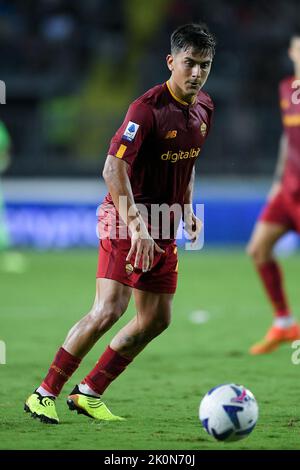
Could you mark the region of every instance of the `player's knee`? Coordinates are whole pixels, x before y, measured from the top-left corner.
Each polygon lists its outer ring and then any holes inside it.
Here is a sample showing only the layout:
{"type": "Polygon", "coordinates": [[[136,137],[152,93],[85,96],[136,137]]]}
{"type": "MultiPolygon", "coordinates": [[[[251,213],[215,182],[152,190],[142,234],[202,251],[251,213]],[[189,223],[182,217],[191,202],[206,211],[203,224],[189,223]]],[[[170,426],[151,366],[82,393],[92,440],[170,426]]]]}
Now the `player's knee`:
{"type": "Polygon", "coordinates": [[[246,248],[246,251],[247,255],[253,259],[256,255],[257,250],[256,249],[255,245],[251,243],[249,243],[246,248]]]}
{"type": "Polygon", "coordinates": [[[159,334],[163,332],[163,331],[167,329],[171,322],[171,317],[169,314],[154,319],[151,323],[151,327],[152,331],[154,331],[155,334],[159,334]]]}
{"type": "Polygon", "coordinates": [[[272,257],[272,250],[267,247],[267,246],[255,244],[249,244],[247,248],[247,254],[251,257],[253,261],[256,265],[260,265],[264,263],[269,261],[272,257]]]}
{"type": "Polygon", "coordinates": [[[119,301],[113,302],[115,301],[109,301],[104,303],[100,306],[95,305],[93,310],[92,315],[96,330],[100,332],[106,331],[116,323],[125,311],[127,306],[125,306],[123,302],[119,301]]]}
{"type": "Polygon", "coordinates": [[[259,263],[263,257],[263,252],[264,250],[258,245],[253,243],[249,243],[246,249],[246,251],[249,257],[253,258],[252,259],[255,263],[259,263]]]}

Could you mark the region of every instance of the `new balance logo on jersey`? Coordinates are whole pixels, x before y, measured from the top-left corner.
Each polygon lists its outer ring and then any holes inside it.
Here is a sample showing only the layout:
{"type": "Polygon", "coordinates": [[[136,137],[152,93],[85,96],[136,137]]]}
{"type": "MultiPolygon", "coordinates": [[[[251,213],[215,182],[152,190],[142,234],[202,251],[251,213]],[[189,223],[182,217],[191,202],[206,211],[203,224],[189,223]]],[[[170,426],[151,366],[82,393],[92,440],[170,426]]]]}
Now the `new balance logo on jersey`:
{"type": "Polygon", "coordinates": [[[200,152],[200,147],[196,148],[192,148],[188,151],[179,150],[178,152],[174,152],[170,151],[161,155],[161,160],[166,161],[170,161],[173,163],[175,163],[180,160],[192,158],[197,158],[200,152]]]}
{"type": "Polygon", "coordinates": [[[171,139],[176,138],[177,134],[177,130],[171,130],[167,132],[164,138],[167,139],[171,139]]]}
{"type": "Polygon", "coordinates": [[[133,141],[139,128],[139,124],[129,121],[122,137],[122,139],[131,142],[133,141]]]}

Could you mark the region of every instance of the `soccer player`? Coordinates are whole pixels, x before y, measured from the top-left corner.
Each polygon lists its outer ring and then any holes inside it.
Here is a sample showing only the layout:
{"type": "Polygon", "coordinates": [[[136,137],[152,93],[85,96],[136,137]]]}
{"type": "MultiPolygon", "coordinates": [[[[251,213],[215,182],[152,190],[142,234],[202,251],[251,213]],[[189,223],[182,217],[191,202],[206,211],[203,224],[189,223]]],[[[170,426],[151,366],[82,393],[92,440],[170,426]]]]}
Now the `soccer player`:
{"type": "MultiPolygon", "coordinates": [[[[0,174],[2,174],[7,168],[9,164],[10,157],[9,156],[11,141],[9,134],[3,122],[0,121],[0,174]]],[[[9,247],[10,243],[9,238],[7,227],[5,220],[4,209],[4,204],[3,197],[0,191],[0,250],[3,250],[9,247]]]]}
{"type": "Polygon", "coordinates": [[[117,333],[92,370],[69,394],[67,402],[70,409],[99,420],[121,420],[121,418],[112,414],[102,401],[102,395],[111,382],[119,376],[148,343],[165,330],[170,323],[172,302],[177,283],[177,249],[174,241],[178,220],[171,217],[170,224],[172,230],[166,239],[160,223],[157,236],[152,235],[153,220],[146,222],[139,207],[140,203],[149,211],[156,205],[185,205],[185,228],[195,242],[201,229],[201,222],[193,212],[192,201],[194,178],[194,165],[209,131],[213,107],[210,97],[201,90],[209,75],[215,50],[215,39],[204,24],[188,24],[178,28],[171,36],[171,52],[166,59],[171,75],[168,81],[152,88],[130,105],[123,123],[112,139],[103,173],[109,191],[101,208],[100,222],[109,235],[102,238],[100,242],[95,301],[91,311],[70,330],[62,346],[58,351],[46,377],[32,395],[26,400],[25,411],[44,422],[56,424],[59,420],[55,408],[55,400],[65,383],[78,367],[82,359],[100,338],[126,311],[130,298],[133,292],[137,312],[133,319],[117,333]],[[123,223],[128,231],[125,237],[120,233],[111,236],[113,225],[119,230],[123,223]],[[115,216],[118,222],[111,222],[115,216]]]}
{"type": "Polygon", "coordinates": [[[300,326],[291,313],[283,283],[282,273],[273,253],[274,244],[285,234],[291,230],[300,233],[300,94],[299,86],[300,82],[296,81],[300,79],[300,32],[291,36],[288,53],[294,67],[294,76],[288,77],[281,81],[279,88],[281,113],[282,113],[283,133],[280,141],[278,162],[275,173],[275,178],[269,194],[268,200],[258,220],[248,246],[248,252],[253,260],[260,278],[263,284],[273,308],[274,314],[273,324],[262,341],[252,346],[250,354],[263,354],[272,352],[283,342],[296,340],[300,338],[300,326]]]}

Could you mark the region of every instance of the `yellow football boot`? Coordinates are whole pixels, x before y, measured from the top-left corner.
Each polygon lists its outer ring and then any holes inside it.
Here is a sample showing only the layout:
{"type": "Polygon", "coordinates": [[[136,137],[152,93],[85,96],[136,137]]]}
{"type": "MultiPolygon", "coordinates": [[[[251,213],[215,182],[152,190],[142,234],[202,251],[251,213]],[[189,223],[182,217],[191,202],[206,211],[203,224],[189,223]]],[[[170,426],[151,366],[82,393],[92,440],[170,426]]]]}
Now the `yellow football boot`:
{"type": "Polygon", "coordinates": [[[32,395],[29,396],[24,405],[24,411],[31,414],[32,417],[40,420],[41,422],[49,424],[59,424],[59,419],[56,411],[55,404],[55,400],[53,397],[40,395],[36,390],[32,395]]]}
{"type": "Polygon", "coordinates": [[[72,411],[76,410],[78,414],[83,414],[94,419],[101,421],[122,421],[126,419],[112,414],[111,412],[102,401],[101,399],[93,396],[84,394],[80,392],[77,384],[68,397],[67,402],[68,407],[72,411]]]}

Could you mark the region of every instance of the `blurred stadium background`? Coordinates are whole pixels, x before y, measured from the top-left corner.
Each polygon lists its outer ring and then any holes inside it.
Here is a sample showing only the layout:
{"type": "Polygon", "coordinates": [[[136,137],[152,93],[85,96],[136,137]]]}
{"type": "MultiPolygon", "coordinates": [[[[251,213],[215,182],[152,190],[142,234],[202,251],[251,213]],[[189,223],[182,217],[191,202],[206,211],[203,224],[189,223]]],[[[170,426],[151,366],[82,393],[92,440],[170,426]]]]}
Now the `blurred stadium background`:
{"type": "Polygon", "coordinates": [[[71,246],[96,246],[95,211],[105,192],[100,176],[111,136],[120,124],[129,103],[153,85],[168,79],[165,57],[169,50],[169,36],[173,29],[184,22],[205,20],[218,38],[217,52],[206,90],[212,96],[216,107],[213,128],[197,166],[196,202],[206,202],[205,223],[205,244],[226,244],[245,243],[268,190],[277,156],[277,147],[281,129],[277,95],[278,81],[292,70],[286,52],[289,36],[300,13],[298,0],[272,1],[180,0],[84,0],[27,0],[0,0],[0,31],[1,79],[6,83],[6,104],[1,106],[0,120],[5,123],[12,140],[10,165],[3,177],[3,188],[7,208],[6,212],[13,245],[43,248],[65,248],[71,246]]]}
{"type": "MultiPolygon", "coordinates": [[[[230,382],[243,383],[256,394],[262,415],[256,430],[246,441],[225,446],[229,448],[299,449],[299,395],[295,387],[300,373],[291,362],[291,349],[288,344],[273,355],[257,359],[247,354],[248,347],[263,334],[270,322],[271,312],[244,248],[272,180],[281,128],[277,92],[279,79],[293,71],[286,54],[289,36],[300,16],[300,0],[200,0],[0,0],[0,79],[6,83],[6,103],[0,106],[0,121],[5,124],[11,138],[10,163],[0,180],[0,190],[3,194],[12,249],[0,254],[0,345],[7,345],[7,365],[1,367],[0,444],[1,449],[116,449],[220,449],[199,426],[197,412],[200,398],[215,384],[230,382]],[[195,202],[205,203],[205,247],[198,253],[180,253],[181,276],[174,304],[174,320],[168,333],[136,359],[134,366],[109,389],[108,402],[114,412],[129,417],[123,429],[93,425],[84,417],[70,416],[62,399],[57,403],[62,425],[46,431],[22,413],[24,399],[39,382],[70,326],[86,312],[93,299],[97,257],[96,210],[106,191],[101,174],[110,138],[120,124],[129,103],[149,88],[169,78],[164,56],[169,52],[169,35],[181,23],[205,20],[219,40],[211,75],[205,88],[215,102],[214,126],[198,162],[195,202]]],[[[296,316],[299,303],[299,255],[284,259],[288,291],[296,316]]],[[[134,311],[131,305],[124,317],[89,354],[70,386],[81,380],[98,358],[103,347],[134,311]]],[[[297,249],[298,237],[290,234],[280,247],[288,251],[297,249]]],[[[0,168],[7,166],[0,147],[0,168]]],[[[5,245],[5,232],[2,226],[2,249],[5,245]]],[[[0,134],[0,144],[8,140],[0,134]]]]}

